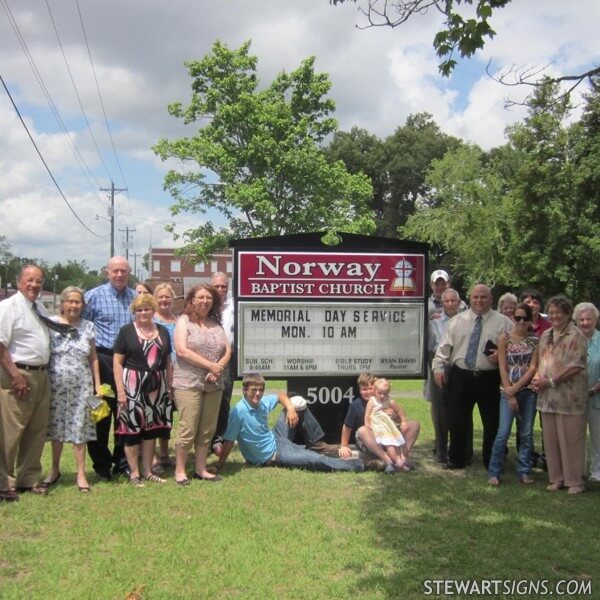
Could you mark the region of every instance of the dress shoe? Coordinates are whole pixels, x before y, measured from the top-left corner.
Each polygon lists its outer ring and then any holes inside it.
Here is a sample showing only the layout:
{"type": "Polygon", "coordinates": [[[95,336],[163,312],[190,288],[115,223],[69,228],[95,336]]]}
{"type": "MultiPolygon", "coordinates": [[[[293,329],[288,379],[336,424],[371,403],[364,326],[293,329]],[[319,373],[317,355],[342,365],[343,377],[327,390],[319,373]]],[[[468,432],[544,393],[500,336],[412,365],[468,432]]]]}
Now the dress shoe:
{"type": "Polygon", "coordinates": [[[193,479],[201,480],[211,482],[218,482],[222,481],[222,476],[221,478],[218,474],[212,477],[205,477],[196,473],[193,474],[193,479]]]}
{"type": "Polygon", "coordinates": [[[15,502],[19,500],[19,496],[17,492],[14,490],[6,490],[4,491],[0,491],[0,501],[11,502],[15,502]]]}
{"type": "MultiPolygon", "coordinates": [[[[367,461],[364,466],[365,466],[365,470],[370,471],[384,472],[389,473],[386,470],[387,465],[383,460],[379,459],[372,459],[374,460],[367,461]]],[[[388,463],[392,468],[391,472],[395,472],[394,465],[390,463],[388,463]]]]}
{"type": "Polygon", "coordinates": [[[321,440],[316,442],[310,446],[306,446],[306,449],[328,456],[336,458],[339,457],[340,444],[329,444],[321,440]]]}
{"type": "Polygon", "coordinates": [[[454,463],[450,462],[447,462],[443,464],[442,463],[441,468],[444,470],[456,470],[463,469],[466,467],[458,465],[454,463]]]}
{"type": "Polygon", "coordinates": [[[20,493],[26,493],[28,492],[37,495],[43,496],[48,495],[49,492],[48,487],[41,485],[37,485],[29,487],[16,487],[16,491],[20,493]]]}
{"type": "Polygon", "coordinates": [[[104,472],[96,472],[96,475],[98,482],[110,482],[112,481],[112,477],[110,473],[104,472]]]}

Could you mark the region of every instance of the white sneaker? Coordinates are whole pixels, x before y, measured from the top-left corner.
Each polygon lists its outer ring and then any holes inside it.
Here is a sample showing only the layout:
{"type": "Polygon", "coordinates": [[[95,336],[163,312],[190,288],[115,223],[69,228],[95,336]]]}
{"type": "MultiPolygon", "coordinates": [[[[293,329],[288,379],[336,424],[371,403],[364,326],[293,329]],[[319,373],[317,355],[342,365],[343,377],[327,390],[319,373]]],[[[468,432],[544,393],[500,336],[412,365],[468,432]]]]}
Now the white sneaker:
{"type": "Polygon", "coordinates": [[[590,475],[587,480],[589,482],[596,483],[600,483],[600,477],[594,475],[590,475]]]}
{"type": "Polygon", "coordinates": [[[306,399],[299,395],[297,395],[290,398],[292,405],[296,411],[296,412],[300,411],[304,411],[307,407],[307,403],[306,399]]]}

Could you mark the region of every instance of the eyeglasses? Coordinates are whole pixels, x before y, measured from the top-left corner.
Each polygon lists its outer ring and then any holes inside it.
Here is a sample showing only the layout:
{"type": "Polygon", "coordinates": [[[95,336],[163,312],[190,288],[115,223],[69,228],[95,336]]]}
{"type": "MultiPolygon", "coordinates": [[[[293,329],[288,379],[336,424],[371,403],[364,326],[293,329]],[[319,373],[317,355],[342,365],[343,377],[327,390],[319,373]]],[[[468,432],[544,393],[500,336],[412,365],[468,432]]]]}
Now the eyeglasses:
{"type": "Polygon", "coordinates": [[[151,308],[139,308],[135,309],[136,314],[137,313],[146,312],[153,312],[155,311],[151,308]]]}
{"type": "Polygon", "coordinates": [[[251,387],[247,390],[250,395],[259,393],[263,393],[265,389],[264,387],[251,387]]]}
{"type": "Polygon", "coordinates": [[[522,321],[526,322],[530,321],[530,318],[526,316],[516,316],[516,315],[513,317],[516,322],[520,322],[522,321]]]}

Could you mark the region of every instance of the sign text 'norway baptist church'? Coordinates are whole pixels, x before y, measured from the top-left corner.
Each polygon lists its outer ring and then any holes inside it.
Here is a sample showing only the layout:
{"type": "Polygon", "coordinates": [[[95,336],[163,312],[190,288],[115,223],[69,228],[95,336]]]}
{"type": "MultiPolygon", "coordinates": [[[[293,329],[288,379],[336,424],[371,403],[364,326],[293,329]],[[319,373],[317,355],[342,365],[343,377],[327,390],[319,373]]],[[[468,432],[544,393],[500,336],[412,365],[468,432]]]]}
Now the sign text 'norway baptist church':
{"type": "Polygon", "coordinates": [[[241,252],[239,256],[241,276],[238,281],[239,298],[367,298],[372,299],[423,298],[423,283],[424,257],[418,254],[383,253],[378,255],[362,253],[241,252]]]}

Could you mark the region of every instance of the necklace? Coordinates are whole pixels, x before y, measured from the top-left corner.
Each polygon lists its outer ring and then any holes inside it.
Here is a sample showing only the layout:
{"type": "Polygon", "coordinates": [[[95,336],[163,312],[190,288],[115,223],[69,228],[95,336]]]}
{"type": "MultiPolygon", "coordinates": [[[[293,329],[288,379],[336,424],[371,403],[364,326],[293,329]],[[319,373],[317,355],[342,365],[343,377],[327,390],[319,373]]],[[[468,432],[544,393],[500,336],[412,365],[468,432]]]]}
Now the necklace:
{"type": "Polygon", "coordinates": [[[139,333],[146,337],[152,336],[156,333],[155,332],[153,325],[149,330],[147,329],[143,329],[140,325],[136,324],[135,325],[135,326],[139,333]]]}

